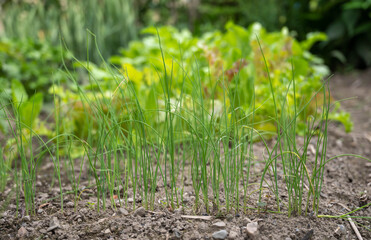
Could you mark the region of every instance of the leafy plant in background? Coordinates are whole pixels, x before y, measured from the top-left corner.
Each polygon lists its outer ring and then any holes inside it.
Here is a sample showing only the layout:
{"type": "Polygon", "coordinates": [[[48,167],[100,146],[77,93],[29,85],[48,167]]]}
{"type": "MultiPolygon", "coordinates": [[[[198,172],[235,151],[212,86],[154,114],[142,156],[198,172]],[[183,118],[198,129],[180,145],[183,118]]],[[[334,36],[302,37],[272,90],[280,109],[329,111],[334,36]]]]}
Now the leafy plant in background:
{"type": "Polygon", "coordinates": [[[16,79],[22,83],[28,95],[33,95],[36,91],[46,93],[53,82],[65,82],[66,78],[65,74],[59,70],[63,68],[62,62],[63,58],[67,65],[71,59],[72,55],[58,47],[53,47],[45,41],[37,42],[30,40],[16,40],[2,39],[0,42],[0,79],[3,90],[10,87],[10,80],[16,79]]]}
{"type": "Polygon", "coordinates": [[[47,0],[25,1],[7,0],[2,5],[0,9],[1,13],[0,20],[3,24],[4,28],[0,35],[9,38],[18,39],[46,40],[50,43],[56,46],[60,45],[61,39],[74,54],[78,59],[86,59],[88,53],[88,58],[93,61],[101,61],[99,54],[96,50],[96,46],[92,45],[87,45],[88,40],[87,28],[99,38],[98,46],[103,56],[107,58],[116,52],[119,47],[124,46],[131,40],[136,37],[135,14],[131,0],[119,1],[121,0],[109,0],[103,1],[97,0],[85,1],[63,0],[47,0]]]}
{"type": "MultiPolygon", "coordinates": [[[[277,125],[271,118],[274,108],[274,104],[271,98],[271,87],[264,69],[264,62],[262,58],[260,46],[264,52],[267,59],[274,90],[278,96],[286,91],[288,85],[292,78],[292,67],[294,70],[297,88],[295,97],[299,107],[308,102],[322,85],[322,79],[328,75],[328,70],[321,59],[309,53],[308,49],[317,41],[326,40],[326,35],[319,33],[309,34],[305,41],[299,42],[289,35],[288,31],[285,27],[281,32],[268,32],[259,24],[254,24],[247,29],[229,22],[226,26],[226,32],[215,31],[204,34],[201,38],[193,37],[189,31],[185,30],[179,31],[172,27],[162,27],[157,30],[151,26],[141,32],[147,36],[141,41],[132,42],[127,49],[122,49],[122,56],[111,57],[111,63],[115,65],[117,69],[113,69],[108,66],[100,67],[91,63],[79,63],[78,65],[88,70],[91,75],[90,84],[81,87],[76,84],[75,90],[65,90],[59,86],[53,88],[55,93],[61,98],[61,104],[66,107],[63,114],[65,118],[61,129],[83,138],[89,135],[89,129],[94,129],[94,123],[84,117],[87,113],[93,114],[89,109],[94,105],[109,106],[115,111],[121,111],[122,121],[129,112],[121,105],[131,100],[116,97],[120,89],[132,87],[142,108],[148,110],[166,107],[166,102],[163,98],[164,85],[160,80],[160,75],[166,73],[171,75],[171,90],[169,94],[171,102],[175,103],[180,95],[184,95],[181,107],[188,109],[193,107],[187,100],[194,94],[194,82],[199,78],[201,94],[208,100],[203,104],[222,122],[223,113],[220,109],[226,99],[223,99],[225,88],[228,88],[228,98],[225,103],[230,109],[239,109],[240,115],[236,116],[237,120],[248,114],[252,106],[252,97],[255,93],[255,104],[257,108],[255,113],[256,128],[270,135],[276,131],[277,125]],[[84,97],[96,104],[84,105],[79,94],[81,90],[88,91],[84,97]],[[261,46],[257,43],[260,38],[261,46]],[[161,44],[159,48],[159,37],[161,44]]],[[[352,125],[349,114],[341,112],[338,108],[330,114],[329,119],[337,120],[343,123],[347,131],[351,131],[352,125]]],[[[307,117],[317,111],[315,104],[311,104],[306,113],[302,113],[298,119],[298,133],[305,131],[305,122],[307,117]]],[[[148,123],[155,128],[162,126],[166,116],[158,118],[147,117],[148,123]]],[[[294,96],[291,90],[283,97],[288,99],[286,104],[292,104],[294,96]]],[[[281,112],[279,105],[277,111],[281,112]]]]}
{"type": "MultiPolygon", "coordinates": [[[[11,82],[11,95],[12,99],[11,101],[13,109],[12,113],[8,111],[7,106],[11,105],[2,103],[2,120],[7,122],[8,125],[4,132],[9,132],[15,136],[14,129],[10,123],[9,125],[10,120],[15,120],[21,127],[21,131],[19,135],[22,139],[25,145],[31,144],[30,136],[34,134],[51,137],[52,135],[51,130],[46,127],[45,124],[39,117],[43,104],[43,93],[39,92],[29,97],[24,88],[22,84],[17,80],[13,79],[11,82]]],[[[8,155],[8,160],[11,162],[13,158],[18,156],[19,152],[13,150],[16,145],[17,139],[13,138],[9,138],[6,143],[4,154],[8,155]]]]}
{"type": "Polygon", "coordinates": [[[370,45],[371,37],[370,12],[371,8],[370,0],[284,0],[280,1],[268,0],[264,1],[256,0],[213,0],[197,1],[199,0],[181,1],[168,0],[155,2],[148,0],[141,0],[135,3],[137,11],[144,17],[137,20],[144,26],[148,24],[154,24],[158,25],[171,24],[181,28],[188,27],[194,34],[199,35],[205,32],[223,28],[229,20],[246,27],[254,22],[259,22],[270,31],[276,31],[285,26],[296,33],[299,40],[304,40],[308,32],[321,31],[326,32],[328,39],[313,47],[312,52],[324,58],[328,66],[335,68],[347,64],[351,67],[364,67],[371,66],[370,45]]]}
{"type": "MultiPolygon", "coordinates": [[[[47,100],[51,100],[50,96],[46,94],[53,82],[57,82],[64,83],[67,77],[65,73],[61,70],[63,67],[63,58],[66,65],[69,66],[72,55],[66,51],[62,50],[61,48],[53,47],[45,41],[17,40],[2,39],[0,42],[0,83],[1,87],[0,92],[0,102],[6,105],[11,99],[13,93],[22,87],[27,95],[27,96],[31,96],[35,94],[43,94],[47,100]],[[19,87],[14,88],[12,82],[19,82],[19,87]]],[[[8,125],[0,113],[1,117],[0,122],[0,130],[5,131],[8,125]]],[[[23,99],[25,103],[27,99],[23,99]]]]}
{"type": "Polygon", "coordinates": [[[352,69],[353,67],[362,68],[371,66],[371,48],[369,43],[371,40],[371,1],[367,0],[333,0],[329,1],[323,0],[313,0],[309,1],[295,1],[294,6],[296,6],[296,12],[293,12],[292,18],[288,18],[287,25],[298,32],[299,38],[303,38],[308,32],[316,30],[325,32],[328,36],[327,41],[321,42],[312,49],[314,53],[317,53],[324,58],[330,67],[335,68],[346,65],[346,69],[352,69]]]}
{"type": "Polygon", "coordinates": [[[287,19],[283,17],[285,15],[286,9],[292,7],[285,1],[280,1],[268,0],[264,1],[256,0],[251,0],[247,1],[241,0],[205,0],[201,1],[197,0],[182,1],[166,0],[162,1],[140,0],[134,3],[139,16],[144,16],[137,20],[142,26],[155,25],[172,25],[178,28],[187,28],[191,30],[194,35],[199,35],[205,32],[211,31],[216,29],[220,31],[229,20],[243,26],[247,26],[255,22],[261,23],[264,27],[270,31],[279,29],[285,24],[287,19]]]}
{"type": "MultiPolygon", "coordinates": [[[[323,34],[312,34],[306,41],[298,42],[288,34],[287,28],[279,32],[268,33],[257,23],[246,29],[228,22],[225,33],[217,31],[206,34],[200,38],[195,38],[186,30],[180,31],[172,27],[148,28],[143,31],[147,36],[141,41],[134,42],[118,56],[111,59],[116,68],[105,65],[100,67],[89,62],[77,63],[90,73],[89,84],[82,86],[72,78],[75,88],[67,91],[58,85],[51,87],[51,92],[56,95],[58,110],[62,116],[57,134],[78,137],[82,146],[80,156],[86,156],[88,165],[96,184],[98,200],[94,206],[98,211],[105,208],[109,193],[111,205],[116,205],[113,196],[120,198],[120,185],[123,190],[123,200],[126,204],[128,193],[133,197],[134,209],[137,196],[141,197],[143,206],[153,209],[155,200],[170,209],[178,208],[182,203],[179,193],[183,191],[185,173],[190,178],[195,196],[195,212],[201,206],[211,213],[211,206],[219,211],[225,206],[227,212],[233,209],[247,211],[249,194],[259,194],[258,211],[263,204],[267,208],[271,208],[262,196],[268,194],[274,195],[277,211],[281,212],[283,208],[280,203],[287,203],[281,198],[282,182],[285,186],[289,197],[286,208],[289,216],[298,215],[312,211],[318,214],[319,199],[326,160],[327,130],[331,100],[327,86],[322,81],[328,70],[317,58],[306,51],[315,41],[326,38],[323,34]],[[264,159],[265,167],[260,180],[260,186],[253,190],[250,183],[249,172],[254,158],[252,144],[257,138],[263,142],[267,155],[264,159]],[[313,139],[316,146],[316,155],[312,162],[307,162],[307,149],[313,139]],[[271,150],[265,141],[265,134],[277,134],[271,150]],[[300,130],[304,136],[304,145],[299,146],[295,138],[300,130]],[[166,196],[156,196],[156,188],[161,182],[166,196]],[[278,163],[283,167],[283,177],[279,180],[278,163]]],[[[67,159],[72,158],[73,151],[69,148],[67,159]]]]}

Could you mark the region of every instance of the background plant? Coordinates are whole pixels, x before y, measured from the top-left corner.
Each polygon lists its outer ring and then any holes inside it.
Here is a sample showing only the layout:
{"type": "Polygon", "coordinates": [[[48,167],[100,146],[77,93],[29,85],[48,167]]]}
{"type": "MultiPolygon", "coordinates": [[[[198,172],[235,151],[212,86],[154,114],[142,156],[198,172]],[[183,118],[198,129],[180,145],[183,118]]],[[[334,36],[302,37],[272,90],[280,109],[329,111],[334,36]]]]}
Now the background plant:
{"type": "MultiPolygon", "coordinates": [[[[255,24],[246,29],[228,22],[225,33],[217,31],[207,33],[200,38],[193,37],[190,32],[185,30],[179,31],[171,27],[165,27],[158,29],[163,51],[158,46],[158,36],[155,28],[147,28],[142,32],[148,35],[141,41],[132,42],[128,48],[122,50],[122,56],[111,57],[111,61],[117,68],[113,69],[108,66],[99,67],[91,63],[79,63],[90,72],[93,81],[82,87],[90,92],[89,99],[98,98],[93,93],[97,91],[103,91],[99,98],[109,98],[127,83],[122,78],[126,78],[134,88],[140,105],[145,109],[155,109],[166,104],[163,93],[164,86],[160,79],[159,74],[165,72],[171,72],[171,90],[168,94],[172,102],[175,102],[181,93],[185,96],[182,104],[186,107],[192,107],[187,100],[187,96],[192,97],[194,85],[190,82],[200,79],[200,87],[202,96],[206,99],[204,104],[209,109],[214,109],[214,115],[220,117],[224,113],[220,110],[224,100],[223,89],[227,87],[231,95],[239,96],[228,98],[225,104],[232,109],[239,109],[241,116],[236,115],[237,119],[241,118],[252,105],[251,95],[255,94],[255,105],[258,106],[255,114],[256,128],[268,132],[275,132],[277,126],[275,122],[270,120],[274,106],[271,97],[270,81],[268,81],[256,36],[261,38],[262,48],[265,53],[271,73],[272,85],[275,92],[284,92],[291,78],[291,67],[295,68],[295,76],[297,88],[295,97],[299,107],[311,99],[314,93],[322,84],[321,79],[328,74],[328,70],[320,59],[309,53],[308,50],[314,42],[327,38],[322,34],[316,34],[308,35],[308,39],[302,42],[297,41],[289,35],[287,29],[277,32],[268,33],[261,25],[255,24]],[[184,69],[190,69],[184,76],[184,69]],[[191,80],[185,82],[184,77],[191,80]]],[[[73,119],[67,120],[70,129],[77,134],[74,129],[86,129],[85,119],[78,114],[84,112],[84,107],[78,101],[77,91],[67,91],[60,89],[57,93],[68,107],[70,114],[65,114],[73,119]],[[71,105],[75,111],[70,113],[71,105]]],[[[338,108],[328,118],[341,121],[349,132],[352,127],[349,114],[343,113],[338,108]]],[[[307,114],[302,113],[298,118],[298,133],[302,133],[305,128],[306,115],[311,114],[316,110],[315,104],[309,104],[307,114]]],[[[149,120],[151,125],[155,127],[163,124],[165,117],[149,120]]],[[[120,99],[110,103],[116,109],[120,109],[120,99]]],[[[288,94],[288,105],[293,104],[294,95],[288,94]]],[[[276,112],[281,113],[280,105],[276,112]]]]}
{"type": "Polygon", "coordinates": [[[98,0],[89,1],[53,0],[22,1],[14,0],[9,0],[2,3],[0,20],[4,29],[2,33],[0,30],[0,35],[13,39],[22,39],[45,40],[49,43],[58,46],[62,39],[75,56],[81,59],[86,59],[88,54],[90,60],[95,61],[101,60],[94,46],[85,47],[88,40],[86,30],[88,29],[98,36],[98,46],[104,57],[107,58],[116,52],[118,48],[125,45],[136,36],[135,13],[133,9],[131,0],[127,0],[123,1],[115,0],[102,1],[98,0]]]}
{"type": "Polygon", "coordinates": [[[141,0],[136,3],[136,7],[143,18],[137,20],[143,26],[155,24],[156,25],[171,24],[181,28],[185,27],[191,30],[194,34],[198,35],[216,28],[220,30],[229,20],[245,27],[255,22],[259,22],[270,31],[278,30],[285,26],[296,33],[299,40],[304,40],[307,33],[315,31],[323,31],[330,37],[311,51],[325,59],[327,65],[333,68],[339,69],[343,66],[362,68],[370,66],[370,48],[368,42],[370,42],[370,0],[290,0],[278,1],[268,0],[264,1],[254,0],[246,1],[242,0],[190,1],[177,1],[171,0],[154,2],[147,0],[141,0]]]}
{"type": "MultiPolygon", "coordinates": [[[[26,97],[36,95],[38,96],[43,95],[42,100],[44,98],[50,102],[51,96],[47,94],[49,89],[53,82],[66,82],[66,76],[61,69],[63,68],[62,58],[64,60],[66,66],[71,65],[72,55],[58,47],[54,47],[44,41],[20,40],[1,39],[0,42],[0,85],[2,86],[0,90],[0,102],[5,105],[10,102],[12,96],[16,95],[21,91],[24,96],[23,103],[27,101],[26,97]]],[[[0,114],[2,117],[0,120],[0,131],[7,131],[7,124],[3,115],[0,114]]]]}

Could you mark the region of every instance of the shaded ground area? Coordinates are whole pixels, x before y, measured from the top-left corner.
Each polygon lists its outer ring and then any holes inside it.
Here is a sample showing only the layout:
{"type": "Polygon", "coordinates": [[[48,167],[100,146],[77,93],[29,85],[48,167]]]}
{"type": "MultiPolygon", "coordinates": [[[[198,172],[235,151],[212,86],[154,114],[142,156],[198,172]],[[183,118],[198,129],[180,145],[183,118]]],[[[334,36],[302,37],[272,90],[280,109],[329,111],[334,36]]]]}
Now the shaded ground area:
{"type": "MultiPolygon", "coordinates": [[[[37,215],[29,217],[25,215],[21,208],[19,212],[19,218],[15,218],[16,203],[11,199],[8,208],[0,213],[0,239],[13,239],[17,237],[27,239],[214,239],[283,239],[287,240],[332,239],[358,239],[348,221],[344,219],[317,218],[312,216],[302,216],[289,218],[285,215],[265,212],[257,213],[254,209],[242,214],[234,212],[217,216],[207,216],[203,210],[193,210],[194,197],[189,186],[189,191],[185,191],[185,208],[171,211],[159,203],[152,212],[139,207],[141,203],[139,198],[137,204],[137,210],[132,211],[133,199],[129,196],[127,207],[122,204],[116,210],[109,207],[105,212],[97,213],[90,204],[94,202],[95,189],[87,189],[81,193],[81,200],[75,210],[72,195],[65,195],[64,202],[65,209],[62,214],[60,210],[59,188],[55,187],[50,189],[50,180],[53,173],[53,166],[46,164],[41,170],[37,184],[38,189],[37,198],[37,215]],[[200,216],[204,219],[189,219],[183,215],[200,216]],[[254,228],[257,222],[257,232],[254,228]]],[[[344,133],[343,127],[334,123],[330,124],[329,134],[328,157],[344,153],[354,153],[371,159],[371,70],[344,76],[336,75],[331,79],[332,95],[337,99],[356,98],[342,102],[343,108],[352,114],[354,123],[354,131],[349,134],[344,133]]],[[[320,214],[327,215],[340,215],[347,212],[346,208],[353,210],[369,202],[371,189],[371,164],[364,160],[348,157],[341,157],[329,163],[326,168],[321,198],[320,214]]],[[[371,227],[371,221],[366,219],[357,219],[358,227],[363,239],[371,239],[371,232],[366,229],[371,227]]],[[[0,194],[0,206],[7,204],[9,189],[0,194]]],[[[355,214],[361,216],[371,216],[371,208],[365,208],[355,214]]],[[[261,171],[261,167],[257,163],[255,172],[261,171]]],[[[257,153],[261,147],[258,143],[255,147],[257,153]]],[[[256,199],[252,198],[251,203],[256,203],[256,199]]]]}

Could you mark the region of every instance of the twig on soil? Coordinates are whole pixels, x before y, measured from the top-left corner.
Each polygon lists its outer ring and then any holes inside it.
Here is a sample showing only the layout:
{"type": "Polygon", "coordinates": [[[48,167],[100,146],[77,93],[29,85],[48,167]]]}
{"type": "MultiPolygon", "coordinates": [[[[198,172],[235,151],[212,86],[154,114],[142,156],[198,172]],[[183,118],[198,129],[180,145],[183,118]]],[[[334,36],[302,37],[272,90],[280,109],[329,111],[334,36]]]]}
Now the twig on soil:
{"type": "Polygon", "coordinates": [[[147,210],[145,211],[151,214],[158,215],[164,214],[164,212],[157,212],[153,211],[147,210]]]}
{"type": "MultiPolygon", "coordinates": [[[[347,220],[348,220],[356,235],[359,240],[363,240],[363,239],[357,227],[354,223],[352,219],[348,216],[347,215],[347,220]]],[[[341,203],[336,202],[337,204],[341,206],[348,211],[351,211],[348,207],[341,203]]]]}
{"type": "Polygon", "coordinates": [[[210,216],[197,216],[185,215],[181,215],[182,218],[193,219],[208,220],[212,220],[212,217],[210,216]]]}
{"type": "Polygon", "coordinates": [[[360,210],[367,207],[371,206],[371,203],[369,203],[363,206],[351,211],[348,207],[341,203],[337,202],[332,202],[330,203],[335,203],[341,206],[346,210],[350,212],[347,213],[342,215],[337,216],[329,215],[318,215],[317,217],[335,218],[347,218],[347,219],[350,223],[350,224],[354,231],[356,235],[359,240],[363,240],[362,236],[361,235],[358,230],[358,229],[354,223],[355,222],[351,219],[350,214],[351,214],[360,210]]]}

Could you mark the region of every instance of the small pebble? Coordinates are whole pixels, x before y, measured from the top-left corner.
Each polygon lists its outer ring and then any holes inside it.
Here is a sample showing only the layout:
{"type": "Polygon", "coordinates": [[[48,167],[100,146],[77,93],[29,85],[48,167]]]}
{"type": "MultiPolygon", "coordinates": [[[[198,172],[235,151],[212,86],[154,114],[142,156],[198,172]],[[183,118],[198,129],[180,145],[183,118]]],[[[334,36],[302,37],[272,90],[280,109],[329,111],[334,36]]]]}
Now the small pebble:
{"type": "Polygon", "coordinates": [[[18,231],[17,236],[18,238],[22,238],[26,236],[28,233],[28,231],[23,227],[21,227],[18,231]]]}
{"type": "Polygon", "coordinates": [[[228,222],[229,221],[232,221],[233,219],[233,215],[231,214],[227,214],[226,218],[228,222]]]}
{"type": "Polygon", "coordinates": [[[220,222],[217,222],[211,225],[214,227],[217,228],[225,228],[226,226],[226,224],[222,221],[218,221],[220,222]]]}
{"type": "Polygon", "coordinates": [[[346,228],[344,225],[338,225],[338,227],[339,227],[341,232],[344,234],[346,234],[347,233],[346,228]]]}
{"type": "Polygon", "coordinates": [[[334,234],[335,236],[339,236],[344,235],[347,233],[346,229],[344,225],[338,225],[338,226],[335,231],[334,234]]]}
{"type": "Polygon", "coordinates": [[[125,216],[130,214],[129,213],[125,208],[119,208],[120,215],[121,214],[125,216]]]}
{"type": "Polygon", "coordinates": [[[228,232],[225,230],[219,230],[221,231],[214,232],[212,235],[213,238],[216,239],[224,239],[228,236],[228,232]]]}
{"type": "Polygon", "coordinates": [[[173,232],[176,238],[180,239],[182,236],[182,235],[179,231],[179,230],[175,228],[174,230],[173,228],[173,232]]]}
{"type": "Polygon", "coordinates": [[[53,217],[50,222],[49,227],[47,230],[47,232],[51,231],[60,227],[59,221],[57,217],[53,217]]]}
{"type": "Polygon", "coordinates": [[[183,211],[183,207],[181,206],[173,211],[175,212],[173,213],[179,214],[183,211]]]}
{"type": "Polygon", "coordinates": [[[258,223],[256,222],[250,222],[252,223],[248,223],[246,227],[247,234],[252,238],[256,237],[258,234],[258,223]]]}
{"type": "Polygon", "coordinates": [[[232,230],[229,234],[228,238],[231,239],[237,239],[239,235],[237,232],[233,231],[232,230]]]}
{"type": "Polygon", "coordinates": [[[144,217],[146,213],[146,209],[145,211],[144,207],[139,207],[141,208],[136,209],[133,214],[135,216],[139,216],[144,217]]]}
{"type": "Polygon", "coordinates": [[[72,202],[67,202],[66,205],[67,208],[73,208],[74,207],[74,203],[72,202]]]}

